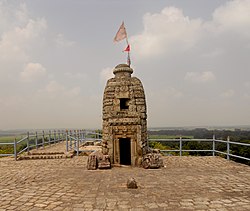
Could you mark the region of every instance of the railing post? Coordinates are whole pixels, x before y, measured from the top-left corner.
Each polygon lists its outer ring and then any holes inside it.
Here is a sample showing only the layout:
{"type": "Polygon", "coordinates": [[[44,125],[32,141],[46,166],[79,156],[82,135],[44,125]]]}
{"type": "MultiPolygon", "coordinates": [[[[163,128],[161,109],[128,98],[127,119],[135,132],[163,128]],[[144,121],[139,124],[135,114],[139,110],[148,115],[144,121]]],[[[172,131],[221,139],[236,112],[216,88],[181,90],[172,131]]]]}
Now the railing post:
{"type": "Polygon", "coordinates": [[[78,147],[77,146],[77,140],[76,142],[77,138],[77,130],[74,130],[74,139],[75,137],[74,144],[74,148],[78,147]]]}
{"type": "Polygon", "coordinates": [[[66,152],[70,151],[68,149],[68,130],[64,131],[67,133],[65,133],[66,135],[66,152]]]}
{"type": "Polygon", "coordinates": [[[44,131],[42,131],[42,144],[44,150],[44,148],[45,136],[44,131]]]}
{"type": "Polygon", "coordinates": [[[86,130],[83,130],[83,140],[85,143],[86,131],[86,130]]]}
{"type": "Polygon", "coordinates": [[[15,136],[14,143],[14,156],[16,162],[17,160],[17,141],[15,136]]]}
{"type": "Polygon", "coordinates": [[[84,130],[81,130],[81,142],[83,142],[84,136],[84,130]]]}
{"type": "Polygon", "coordinates": [[[60,130],[60,141],[63,141],[63,130],[60,130]]]}
{"type": "Polygon", "coordinates": [[[180,151],[180,156],[182,156],[182,136],[180,136],[180,147],[179,145],[180,151]]]}
{"type": "Polygon", "coordinates": [[[70,148],[72,151],[72,131],[70,129],[70,148]]]}
{"type": "Polygon", "coordinates": [[[215,135],[213,135],[213,148],[212,151],[213,149],[212,155],[215,156],[215,135]]]}
{"type": "Polygon", "coordinates": [[[58,143],[58,130],[54,130],[55,138],[55,143],[58,143]]]}
{"type": "Polygon", "coordinates": [[[49,130],[49,145],[51,145],[51,130],[49,130]]]}
{"type": "Polygon", "coordinates": [[[75,135],[77,135],[77,144],[76,142],[77,146],[77,156],[79,156],[79,133],[75,135]]]}
{"type": "Polygon", "coordinates": [[[27,151],[29,154],[29,132],[27,132],[27,151]]]}
{"type": "Polygon", "coordinates": [[[35,133],[35,135],[36,139],[35,137],[36,150],[38,150],[38,136],[36,131],[35,133]]]}
{"type": "Polygon", "coordinates": [[[61,140],[61,134],[59,129],[58,131],[58,142],[62,141],[61,140]]]}
{"type": "Polygon", "coordinates": [[[230,152],[230,142],[229,144],[230,140],[230,138],[228,135],[227,140],[227,160],[230,160],[230,154],[229,156],[230,152]]]}
{"type": "Polygon", "coordinates": [[[61,140],[60,134],[60,130],[58,130],[58,142],[62,141],[61,140]]]}
{"type": "Polygon", "coordinates": [[[79,143],[80,145],[81,141],[81,130],[78,130],[79,143]]]}
{"type": "Polygon", "coordinates": [[[54,145],[56,142],[56,131],[54,129],[54,145]]]}

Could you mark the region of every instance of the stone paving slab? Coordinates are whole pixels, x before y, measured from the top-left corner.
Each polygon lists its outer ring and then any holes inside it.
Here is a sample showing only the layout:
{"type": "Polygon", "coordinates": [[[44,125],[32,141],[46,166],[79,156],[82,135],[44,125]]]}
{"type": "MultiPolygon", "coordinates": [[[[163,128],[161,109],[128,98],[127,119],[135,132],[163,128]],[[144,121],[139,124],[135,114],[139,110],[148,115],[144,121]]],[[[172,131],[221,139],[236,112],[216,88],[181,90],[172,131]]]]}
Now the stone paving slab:
{"type": "MultiPolygon", "coordinates": [[[[141,168],[123,167],[116,167],[109,170],[100,170],[90,171],[86,169],[87,157],[79,156],[71,159],[49,160],[31,160],[15,161],[10,158],[6,158],[0,159],[0,211],[5,210],[30,210],[34,211],[41,210],[58,210],[72,211],[95,210],[129,210],[133,211],[148,210],[215,210],[221,211],[226,210],[250,210],[250,167],[217,157],[176,157],[174,156],[164,157],[164,163],[167,168],[146,170],[141,168]],[[126,182],[129,177],[133,177],[137,180],[139,189],[126,189],[126,182]]],[[[62,148],[62,144],[55,147],[62,148]]]]}

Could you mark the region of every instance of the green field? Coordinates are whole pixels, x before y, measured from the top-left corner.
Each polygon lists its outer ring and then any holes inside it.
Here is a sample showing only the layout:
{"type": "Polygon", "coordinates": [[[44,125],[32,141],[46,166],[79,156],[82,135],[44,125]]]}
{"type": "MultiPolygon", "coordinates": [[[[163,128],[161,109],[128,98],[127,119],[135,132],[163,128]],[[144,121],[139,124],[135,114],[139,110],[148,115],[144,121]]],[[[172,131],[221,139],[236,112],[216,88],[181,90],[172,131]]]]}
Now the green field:
{"type": "Polygon", "coordinates": [[[16,138],[17,141],[24,137],[25,136],[18,135],[20,136],[0,136],[0,143],[5,143],[14,142],[15,138],[16,138]]]}
{"type": "MultiPolygon", "coordinates": [[[[0,154],[13,154],[14,152],[14,145],[12,144],[4,144],[2,145],[1,143],[14,143],[15,137],[17,142],[26,136],[22,135],[18,135],[16,136],[0,136],[0,150],[0,154]]],[[[22,142],[17,144],[17,152],[21,151],[23,149],[27,146],[27,141],[22,141],[22,142]]],[[[32,144],[34,145],[35,140],[36,139],[32,138],[30,140],[30,145],[32,144]]]]}
{"type": "MultiPolygon", "coordinates": [[[[14,143],[15,137],[17,141],[21,140],[24,136],[25,135],[18,135],[16,136],[0,136],[0,154],[13,154],[14,152],[14,146],[13,144],[7,145],[8,144],[4,145],[1,145],[1,143],[14,143]]],[[[17,144],[17,151],[19,151],[23,149],[25,146],[26,148],[26,142],[22,142],[22,143],[17,144]]]]}
{"type": "MultiPolygon", "coordinates": [[[[13,145],[0,145],[0,154],[12,154],[14,151],[13,145]]],[[[9,143],[14,142],[15,136],[4,136],[0,137],[0,143],[9,143]]]]}
{"type": "Polygon", "coordinates": [[[5,143],[14,142],[15,136],[2,136],[4,137],[0,137],[0,143],[5,143]]]}

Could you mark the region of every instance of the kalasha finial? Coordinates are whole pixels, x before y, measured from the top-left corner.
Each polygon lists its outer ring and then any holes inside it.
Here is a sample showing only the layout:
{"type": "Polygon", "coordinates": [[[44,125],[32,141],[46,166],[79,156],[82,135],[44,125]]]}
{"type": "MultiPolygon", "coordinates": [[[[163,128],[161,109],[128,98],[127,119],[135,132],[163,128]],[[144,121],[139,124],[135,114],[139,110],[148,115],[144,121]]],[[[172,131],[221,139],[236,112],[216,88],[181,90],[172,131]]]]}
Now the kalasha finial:
{"type": "Polygon", "coordinates": [[[113,72],[115,75],[115,77],[119,77],[124,76],[131,77],[132,72],[133,74],[133,69],[127,64],[121,64],[117,65],[114,69],[113,72]]]}

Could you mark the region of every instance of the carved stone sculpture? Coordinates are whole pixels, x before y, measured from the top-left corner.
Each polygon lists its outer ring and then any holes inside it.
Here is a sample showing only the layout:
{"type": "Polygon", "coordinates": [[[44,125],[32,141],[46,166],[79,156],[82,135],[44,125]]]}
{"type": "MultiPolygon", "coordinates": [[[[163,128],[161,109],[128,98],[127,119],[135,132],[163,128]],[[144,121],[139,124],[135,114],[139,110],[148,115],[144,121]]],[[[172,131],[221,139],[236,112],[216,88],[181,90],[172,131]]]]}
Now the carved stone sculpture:
{"type": "Polygon", "coordinates": [[[111,168],[110,160],[109,155],[103,155],[103,153],[99,151],[94,151],[96,152],[93,152],[88,156],[87,167],[88,170],[96,170],[97,168],[100,169],[107,169],[111,168]]]}
{"type": "Polygon", "coordinates": [[[152,149],[147,148],[147,152],[143,157],[142,164],[143,168],[147,169],[152,168],[159,168],[164,166],[163,164],[163,160],[159,151],[155,150],[150,150],[152,149]]]}
{"type": "Polygon", "coordinates": [[[97,155],[95,153],[91,153],[88,157],[87,164],[87,169],[90,170],[96,170],[98,166],[97,165],[97,155]]]}

